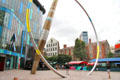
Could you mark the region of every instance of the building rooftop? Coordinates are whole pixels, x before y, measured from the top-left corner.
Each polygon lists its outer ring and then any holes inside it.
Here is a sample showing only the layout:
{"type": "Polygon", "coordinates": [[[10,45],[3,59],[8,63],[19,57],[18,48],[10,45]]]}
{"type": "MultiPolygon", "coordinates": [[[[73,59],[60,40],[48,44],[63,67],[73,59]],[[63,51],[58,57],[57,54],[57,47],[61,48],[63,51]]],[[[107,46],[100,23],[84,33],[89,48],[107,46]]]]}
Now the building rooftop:
{"type": "Polygon", "coordinates": [[[46,11],[43,5],[41,5],[41,3],[37,0],[33,0],[33,2],[43,13],[44,15],[46,11]]]}

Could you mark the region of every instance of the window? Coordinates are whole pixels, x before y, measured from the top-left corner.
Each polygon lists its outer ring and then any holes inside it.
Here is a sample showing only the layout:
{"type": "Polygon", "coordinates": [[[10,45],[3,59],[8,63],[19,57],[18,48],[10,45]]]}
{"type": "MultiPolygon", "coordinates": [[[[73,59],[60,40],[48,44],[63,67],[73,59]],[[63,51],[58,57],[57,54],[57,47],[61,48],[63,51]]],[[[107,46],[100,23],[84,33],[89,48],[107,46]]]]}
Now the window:
{"type": "Polygon", "coordinates": [[[21,14],[23,11],[23,2],[20,3],[19,13],[21,14]]]}
{"type": "Polygon", "coordinates": [[[57,48],[54,49],[57,50],[57,48]]]}
{"type": "Polygon", "coordinates": [[[53,40],[51,38],[51,43],[53,43],[53,40]]]}
{"type": "Polygon", "coordinates": [[[30,19],[32,19],[33,11],[33,9],[30,9],[30,19]]]}
{"type": "Polygon", "coordinates": [[[51,50],[52,52],[52,47],[51,50]]]}
{"type": "Polygon", "coordinates": [[[52,43],[51,46],[52,48],[52,43]]]}
{"type": "Polygon", "coordinates": [[[2,3],[5,3],[6,1],[7,0],[2,0],[2,3]]]}
{"type": "Polygon", "coordinates": [[[50,43],[49,46],[50,48],[50,43]]]}
{"type": "Polygon", "coordinates": [[[53,50],[54,52],[54,47],[53,50]]]}
{"type": "Polygon", "coordinates": [[[5,12],[0,10],[0,26],[4,27],[2,26],[4,26],[4,22],[5,12]]]}

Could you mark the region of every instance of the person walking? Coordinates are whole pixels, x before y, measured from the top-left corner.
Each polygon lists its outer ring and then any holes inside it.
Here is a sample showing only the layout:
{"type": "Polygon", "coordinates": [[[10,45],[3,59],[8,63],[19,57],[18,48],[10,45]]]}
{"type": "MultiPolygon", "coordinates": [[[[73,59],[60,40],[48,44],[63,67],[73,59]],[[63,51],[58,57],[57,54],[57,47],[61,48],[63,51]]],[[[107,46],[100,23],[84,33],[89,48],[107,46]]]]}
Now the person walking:
{"type": "Polygon", "coordinates": [[[66,75],[69,75],[69,65],[67,63],[66,68],[66,75]]]}
{"type": "Polygon", "coordinates": [[[108,78],[111,79],[110,72],[110,66],[111,68],[110,63],[108,60],[107,64],[107,68],[108,78]]]}

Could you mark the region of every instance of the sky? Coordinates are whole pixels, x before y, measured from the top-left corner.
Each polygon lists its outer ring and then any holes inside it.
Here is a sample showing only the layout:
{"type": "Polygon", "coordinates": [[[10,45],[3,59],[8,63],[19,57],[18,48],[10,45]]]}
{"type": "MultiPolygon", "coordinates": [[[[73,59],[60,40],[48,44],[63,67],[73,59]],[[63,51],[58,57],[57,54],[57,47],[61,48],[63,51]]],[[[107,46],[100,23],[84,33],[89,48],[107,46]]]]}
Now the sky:
{"type": "MultiPolygon", "coordinates": [[[[60,45],[60,48],[63,48],[63,45],[66,44],[68,45],[66,46],[74,46],[75,40],[75,39],[79,37],[82,31],[88,31],[88,37],[92,39],[93,43],[96,40],[93,29],[87,17],[84,12],[74,0],[58,0],[58,2],[55,13],[54,17],[52,21],[51,29],[48,37],[48,41],[50,38],[54,38],[59,41],[60,45]]],[[[78,0],[83,6],[86,10],[90,16],[95,26],[98,36],[99,41],[106,40],[109,42],[110,46],[114,46],[120,39],[120,0],[78,0]]],[[[44,5],[44,8],[46,9],[46,13],[47,14],[43,15],[43,25],[46,18],[50,8],[53,1],[54,0],[39,0],[42,5],[44,5]]]]}

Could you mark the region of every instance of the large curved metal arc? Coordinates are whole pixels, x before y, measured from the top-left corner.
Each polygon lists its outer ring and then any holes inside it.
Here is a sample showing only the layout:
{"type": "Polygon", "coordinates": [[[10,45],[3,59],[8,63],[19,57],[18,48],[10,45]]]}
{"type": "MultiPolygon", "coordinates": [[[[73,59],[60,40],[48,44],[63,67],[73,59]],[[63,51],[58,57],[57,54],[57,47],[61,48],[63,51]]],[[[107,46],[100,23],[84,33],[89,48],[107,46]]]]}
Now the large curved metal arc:
{"type": "Polygon", "coordinates": [[[67,77],[63,75],[51,66],[43,56],[37,46],[33,38],[33,36],[31,32],[30,23],[29,15],[30,9],[29,7],[26,11],[26,19],[27,27],[27,31],[28,31],[31,38],[31,40],[36,51],[37,55],[39,55],[42,60],[46,65],[47,67],[58,75],[63,78],[67,77]]]}
{"type": "Polygon", "coordinates": [[[89,73],[87,74],[89,75],[93,72],[98,62],[99,54],[99,42],[96,30],[91,18],[90,17],[86,10],[85,9],[80,3],[81,2],[79,2],[76,0],[75,0],[78,4],[83,10],[87,16],[92,26],[95,33],[97,44],[97,54],[95,63],[93,67],[89,73]]]}

